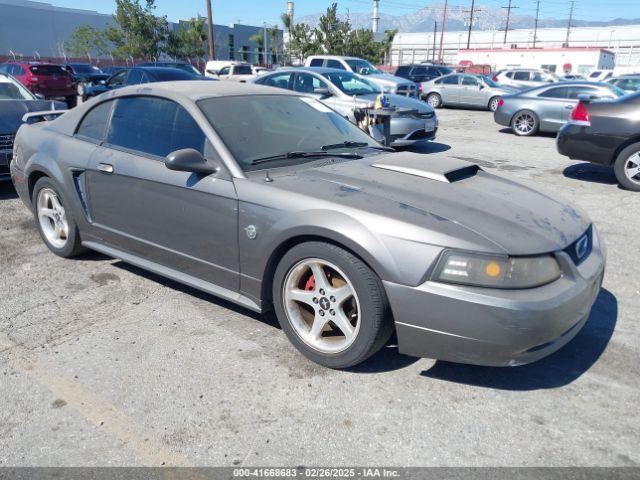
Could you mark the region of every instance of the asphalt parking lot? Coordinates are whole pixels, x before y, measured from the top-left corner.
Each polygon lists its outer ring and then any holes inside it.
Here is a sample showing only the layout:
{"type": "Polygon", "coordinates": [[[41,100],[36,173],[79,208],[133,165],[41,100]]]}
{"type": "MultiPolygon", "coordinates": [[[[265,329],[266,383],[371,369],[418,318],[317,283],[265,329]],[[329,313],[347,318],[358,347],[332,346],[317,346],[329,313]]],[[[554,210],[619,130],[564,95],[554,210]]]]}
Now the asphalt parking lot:
{"type": "Polygon", "coordinates": [[[418,150],[425,153],[448,150],[452,156],[477,162],[488,171],[516,178],[565,199],[589,213],[605,239],[609,257],[604,286],[585,329],[566,348],[533,365],[506,369],[474,367],[400,356],[392,345],[364,364],[349,371],[333,371],[312,364],[293,349],[272,316],[258,316],[233,305],[98,254],[89,254],[77,260],[65,260],[50,254],[39,237],[32,217],[7,184],[0,188],[0,466],[188,465],[245,466],[261,465],[518,466],[623,466],[640,464],[640,321],[640,257],[638,250],[640,195],[619,189],[609,169],[571,161],[556,154],[553,136],[517,138],[494,123],[488,111],[438,110],[441,126],[437,140],[418,150]]]}

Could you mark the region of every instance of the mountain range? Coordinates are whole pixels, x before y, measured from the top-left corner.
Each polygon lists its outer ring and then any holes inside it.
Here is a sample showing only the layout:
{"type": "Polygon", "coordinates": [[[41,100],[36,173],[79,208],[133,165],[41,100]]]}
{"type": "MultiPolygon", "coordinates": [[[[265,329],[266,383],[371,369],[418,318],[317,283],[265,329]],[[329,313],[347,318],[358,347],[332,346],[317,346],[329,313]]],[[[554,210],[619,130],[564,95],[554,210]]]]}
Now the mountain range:
{"type": "MultiPolygon", "coordinates": [[[[443,4],[434,4],[420,9],[414,12],[398,16],[380,13],[379,28],[380,33],[386,30],[396,29],[401,32],[419,32],[432,31],[434,27],[434,21],[438,21],[438,29],[442,18],[443,4]]],[[[474,30],[495,30],[504,28],[505,20],[505,9],[498,7],[484,5],[479,8],[474,17],[474,30]]],[[[455,5],[448,8],[446,26],[448,31],[459,31],[467,29],[469,16],[468,9],[455,5]]],[[[620,18],[606,21],[595,21],[573,20],[572,27],[600,27],[604,26],[640,24],[640,19],[625,19],[620,18]]],[[[361,13],[351,12],[348,16],[344,14],[340,15],[341,20],[349,20],[353,28],[371,28],[371,12],[361,13]]],[[[530,15],[523,15],[512,11],[510,22],[510,29],[525,29],[534,27],[535,17],[530,15]]],[[[568,19],[549,18],[539,18],[538,28],[566,28],[568,19]]],[[[321,13],[296,18],[296,23],[300,22],[308,24],[313,27],[317,26],[321,13]]]]}

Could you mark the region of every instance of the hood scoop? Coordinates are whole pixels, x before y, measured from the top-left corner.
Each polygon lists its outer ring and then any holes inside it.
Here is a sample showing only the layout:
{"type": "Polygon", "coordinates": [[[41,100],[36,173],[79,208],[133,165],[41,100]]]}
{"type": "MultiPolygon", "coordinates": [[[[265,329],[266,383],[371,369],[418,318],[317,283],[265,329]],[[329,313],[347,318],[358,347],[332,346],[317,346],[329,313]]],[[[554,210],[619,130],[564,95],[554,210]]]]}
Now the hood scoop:
{"type": "Polygon", "coordinates": [[[446,183],[452,183],[473,177],[482,169],[476,164],[456,159],[444,154],[395,154],[388,156],[388,159],[373,163],[372,167],[406,174],[438,181],[446,183]]]}

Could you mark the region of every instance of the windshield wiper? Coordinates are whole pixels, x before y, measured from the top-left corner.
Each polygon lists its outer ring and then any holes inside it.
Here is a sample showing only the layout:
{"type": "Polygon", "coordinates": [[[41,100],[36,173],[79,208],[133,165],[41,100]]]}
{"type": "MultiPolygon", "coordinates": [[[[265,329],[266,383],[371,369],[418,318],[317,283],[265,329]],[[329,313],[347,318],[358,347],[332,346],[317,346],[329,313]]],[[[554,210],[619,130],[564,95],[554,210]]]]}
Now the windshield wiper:
{"type": "Polygon", "coordinates": [[[330,153],[326,151],[293,151],[286,153],[252,160],[250,165],[257,165],[273,161],[305,158],[328,157],[337,157],[351,159],[357,159],[364,158],[360,155],[352,153],[330,153]]]}
{"type": "Polygon", "coordinates": [[[365,142],[346,141],[342,143],[326,145],[320,148],[324,151],[342,148],[362,148],[366,147],[374,149],[382,150],[387,151],[396,151],[389,147],[383,147],[371,145],[365,142]]]}

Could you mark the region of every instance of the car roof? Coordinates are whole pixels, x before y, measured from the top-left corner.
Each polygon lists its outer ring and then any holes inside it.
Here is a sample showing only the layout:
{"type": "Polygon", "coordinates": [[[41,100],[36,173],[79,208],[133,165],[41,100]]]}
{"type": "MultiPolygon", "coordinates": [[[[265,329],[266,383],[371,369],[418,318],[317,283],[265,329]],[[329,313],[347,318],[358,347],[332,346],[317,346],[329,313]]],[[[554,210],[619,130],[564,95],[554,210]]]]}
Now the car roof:
{"type": "Polygon", "coordinates": [[[278,69],[274,73],[285,71],[298,71],[315,73],[321,75],[325,73],[342,73],[353,74],[353,72],[350,72],[343,69],[324,67],[306,67],[300,66],[302,67],[286,67],[278,69]]]}
{"type": "Polygon", "coordinates": [[[350,59],[359,60],[365,60],[359,57],[350,56],[330,55],[310,55],[309,58],[320,58],[331,59],[335,59],[352,60],[350,59]]]}
{"type": "Polygon", "coordinates": [[[147,94],[164,96],[168,98],[182,97],[195,101],[206,98],[227,96],[244,95],[296,95],[296,93],[286,90],[247,83],[231,82],[217,82],[197,80],[188,80],[184,81],[179,81],[150,83],[142,85],[135,85],[112,91],[114,96],[122,96],[134,94],[147,94]]]}

